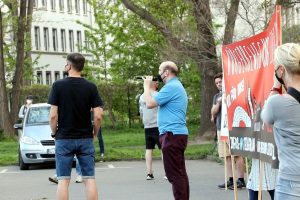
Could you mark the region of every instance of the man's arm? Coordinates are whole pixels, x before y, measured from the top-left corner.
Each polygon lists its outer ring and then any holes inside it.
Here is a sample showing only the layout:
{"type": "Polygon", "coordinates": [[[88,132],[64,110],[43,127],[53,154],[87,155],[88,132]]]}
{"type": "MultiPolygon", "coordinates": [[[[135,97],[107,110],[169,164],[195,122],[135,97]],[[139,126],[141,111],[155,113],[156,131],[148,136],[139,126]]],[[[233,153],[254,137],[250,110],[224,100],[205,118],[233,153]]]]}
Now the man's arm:
{"type": "Polygon", "coordinates": [[[57,127],[58,115],[58,106],[52,105],[51,104],[50,113],[49,119],[50,123],[50,127],[52,132],[52,135],[55,135],[57,131],[57,127]]]}
{"type": "Polygon", "coordinates": [[[94,121],[94,137],[96,137],[99,131],[101,124],[102,120],[103,110],[101,107],[95,107],[94,109],[93,107],[94,121]]]}
{"type": "Polygon", "coordinates": [[[211,111],[211,115],[215,118],[219,112],[221,107],[222,99],[222,97],[221,97],[217,100],[216,104],[213,105],[211,111]]]}
{"type": "Polygon", "coordinates": [[[150,109],[151,109],[158,106],[157,102],[155,100],[152,96],[151,94],[150,85],[152,80],[152,76],[146,76],[144,79],[144,99],[146,103],[147,108],[150,109]]]}

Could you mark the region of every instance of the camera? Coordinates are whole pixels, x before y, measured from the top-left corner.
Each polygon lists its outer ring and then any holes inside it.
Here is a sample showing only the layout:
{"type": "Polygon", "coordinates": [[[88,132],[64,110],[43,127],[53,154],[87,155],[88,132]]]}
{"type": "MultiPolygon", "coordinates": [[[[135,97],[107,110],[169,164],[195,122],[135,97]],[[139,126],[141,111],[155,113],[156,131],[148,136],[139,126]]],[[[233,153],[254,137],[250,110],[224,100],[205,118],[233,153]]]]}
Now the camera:
{"type": "MultiPolygon", "coordinates": [[[[143,79],[143,76],[135,76],[135,79],[143,79]]],[[[158,78],[157,77],[153,77],[152,80],[153,81],[158,81],[158,78]]]]}

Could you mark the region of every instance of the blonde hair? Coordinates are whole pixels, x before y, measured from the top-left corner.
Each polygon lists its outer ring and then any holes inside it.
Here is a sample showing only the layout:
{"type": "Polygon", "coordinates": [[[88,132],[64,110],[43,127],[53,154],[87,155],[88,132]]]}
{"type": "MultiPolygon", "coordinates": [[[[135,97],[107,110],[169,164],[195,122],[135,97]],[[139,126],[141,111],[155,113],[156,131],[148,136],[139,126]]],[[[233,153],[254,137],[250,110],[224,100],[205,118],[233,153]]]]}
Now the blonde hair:
{"type": "Polygon", "coordinates": [[[288,73],[300,75],[300,45],[299,45],[295,43],[288,43],[281,45],[275,49],[274,56],[274,62],[275,66],[283,65],[285,67],[288,72],[288,73]]]}

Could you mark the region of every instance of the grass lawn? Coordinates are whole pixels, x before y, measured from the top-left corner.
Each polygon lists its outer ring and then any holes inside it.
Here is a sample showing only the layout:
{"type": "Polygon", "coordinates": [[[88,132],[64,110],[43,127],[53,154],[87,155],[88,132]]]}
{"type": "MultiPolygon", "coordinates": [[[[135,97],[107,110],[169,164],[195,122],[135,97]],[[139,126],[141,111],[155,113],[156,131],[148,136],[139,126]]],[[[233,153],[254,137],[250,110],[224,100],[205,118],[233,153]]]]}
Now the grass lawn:
{"type": "MultiPolygon", "coordinates": [[[[139,160],[144,159],[145,147],[144,129],[140,127],[130,128],[126,128],[113,129],[103,128],[102,130],[105,147],[105,160],[139,160]]],[[[14,139],[5,139],[0,142],[0,165],[5,165],[16,164],[18,161],[18,142],[14,139]]],[[[212,154],[213,144],[202,144],[200,145],[189,145],[186,151],[186,159],[202,159],[212,154]]],[[[197,128],[196,126],[192,126],[188,128],[190,132],[189,140],[192,140],[196,136],[197,128]]],[[[96,149],[96,160],[100,160],[99,146],[98,141],[96,138],[94,142],[96,149]]],[[[160,160],[160,152],[157,148],[154,152],[154,157],[160,160]]]]}

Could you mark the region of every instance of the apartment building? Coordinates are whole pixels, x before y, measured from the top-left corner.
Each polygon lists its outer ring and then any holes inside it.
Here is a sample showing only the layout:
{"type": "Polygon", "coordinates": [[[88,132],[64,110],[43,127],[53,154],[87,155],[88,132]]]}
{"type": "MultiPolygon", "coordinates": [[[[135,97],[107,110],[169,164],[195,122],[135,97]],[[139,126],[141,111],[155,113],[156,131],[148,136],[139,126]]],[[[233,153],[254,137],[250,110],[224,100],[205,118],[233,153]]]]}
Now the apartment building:
{"type": "Polygon", "coordinates": [[[86,29],[77,21],[92,26],[94,25],[94,18],[91,6],[88,4],[87,0],[35,0],[34,3],[32,30],[32,60],[36,60],[38,64],[34,64],[34,79],[33,84],[43,84],[50,85],[57,80],[63,78],[63,74],[66,63],[66,58],[67,54],[74,52],[82,53],[87,59],[93,59],[92,55],[84,51],[84,47],[90,48],[85,32],[86,29]]]}

